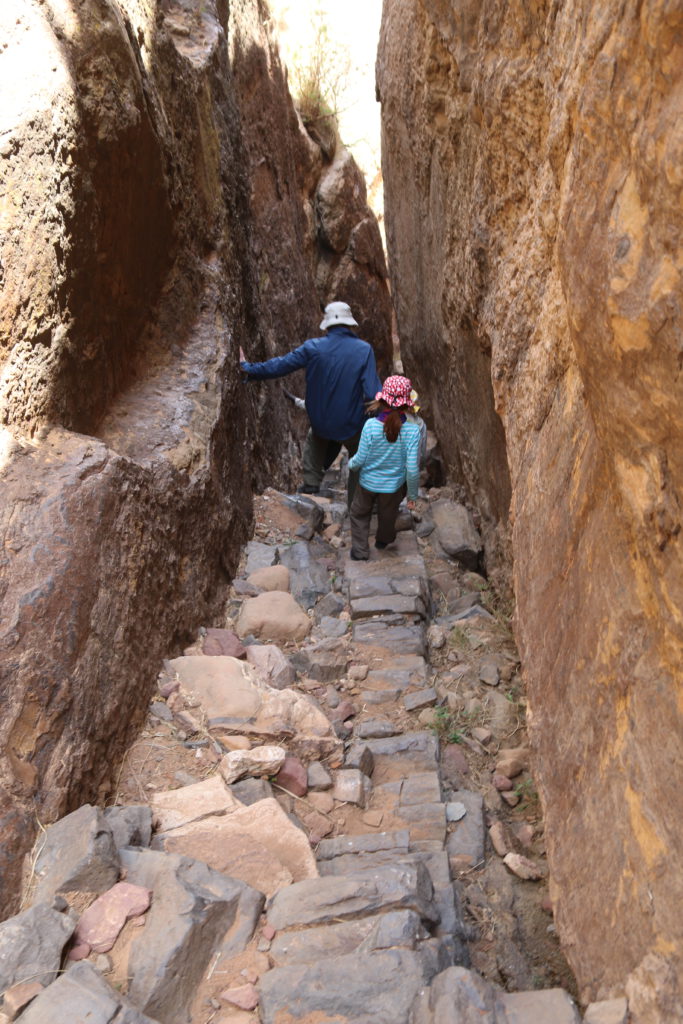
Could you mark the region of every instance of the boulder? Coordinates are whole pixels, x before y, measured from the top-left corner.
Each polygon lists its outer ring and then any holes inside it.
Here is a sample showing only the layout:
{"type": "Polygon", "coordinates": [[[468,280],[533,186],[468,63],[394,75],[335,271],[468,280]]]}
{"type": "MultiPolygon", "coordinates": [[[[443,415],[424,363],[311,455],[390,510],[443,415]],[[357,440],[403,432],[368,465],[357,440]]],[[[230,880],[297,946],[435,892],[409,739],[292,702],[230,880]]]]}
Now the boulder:
{"type": "Polygon", "coordinates": [[[253,635],[264,640],[279,641],[293,641],[305,639],[311,629],[313,623],[291,594],[278,591],[270,591],[245,600],[238,619],[237,630],[241,636],[253,635]]]}
{"type": "Polygon", "coordinates": [[[282,689],[290,686],[295,680],[295,671],[290,661],[276,645],[272,644],[261,645],[253,644],[246,649],[246,659],[248,664],[252,665],[263,680],[276,689],[282,689]]]}
{"type": "Polygon", "coordinates": [[[203,863],[171,853],[128,849],[120,853],[129,882],[152,890],[154,895],[144,931],[133,942],[130,950],[128,996],[134,1003],[153,1018],[163,1021],[180,1021],[188,1011],[198,985],[215,951],[224,949],[228,931],[234,951],[242,951],[251,939],[263,905],[263,895],[244,883],[216,872],[203,863]]]}
{"type": "Polygon", "coordinates": [[[231,725],[250,721],[257,713],[261,705],[261,698],[255,683],[256,676],[253,668],[244,662],[233,657],[219,656],[208,658],[198,655],[177,658],[167,662],[165,668],[168,673],[178,678],[183,691],[199,701],[207,717],[209,726],[224,724],[231,725]]]}
{"type": "Polygon", "coordinates": [[[105,820],[111,831],[117,849],[126,846],[149,846],[151,840],[152,822],[152,815],[150,807],[146,805],[126,805],[124,806],[110,806],[104,810],[105,820]]]}
{"type": "Polygon", "coordinates": [[[277,547],[255,541],[250,541],[246,547],[247,559],[245,569],[245,573],[247,577],[259,569],[275,565],[279,560],[279,553],[277,547]]]}
{"type": "Polygon", "coordinates": [[[37,882],[33,901],[50,900],[56,893],[77,890],[93,893],[106,892],[119,878],[120,866],[115,842],[103,810],[86,804],[48,827],[40,842],[39,852],[35,862],[35,875],[37,882]]]}
{"type": "Polygon", "coordinates": [[[461,966],[452,966],[436,976],[429,987],[416,998],[411,1019],[417,1024],[456,1024],[508,1024],[502,1001],[502,991],[475,972],[461,966]]]}
{"type": "Polygon", "coordinates": [[[285,760],[286,752],[282,747],[274,746],[261,746],[246,750],[239,750],[231,751],[223,757],[219,765],[219,771],[227,784],[234,782],[247,775],[257,777],[268,777],[277,775],[285,760]]]}
{"type": "Polygon", "coordinates": [[[140,1011],[127,999],[109,985],[91,963],[84,961],[73,966],[33,1000],[21,1016],[21,1024],[79,1024],[86,1021],[90,1024],[110,1024],[114,1021],[118,1024],[155,1024],[154,1020],[140,1011]]]}
{"type": "Polygon", "coordinates": [[[156,832],[169,832],[211,815],[222,815],[230,812],[241,806],[240,802],[221,778],[220,774],[216,773],[205,780],[195,784],[168,791],[153,792],[150,797],[156,832]]]}
{"type": "Polygon", "coordinates": [[[474,571],[478,568],[483,546],[481,538],[474,524],[471,514],[465,506],[448,500],[438,500],[431,505],[431,513],[436,526],[436,535],[443,550],[467,569],[474,571]]]}
{"type": "Polygon", "coordinates": [[[188,824],[156,838],[155,845],[169,851],[190,856],[196,855],[216,870],[240,879],[269,895],[289,882],[318,877],[315,858],[305,834],[291,821],[275,799],[267,798],[247,806],[242,805],[222,816],[211,816],[188,824]]]}
{"type": "Polygon", "coordinates": [[[38,903],[27,910],[5,921],[0,924],[0,991],[4,991],[15,985],[38,978],[45,984],[49,984],[57,975],[61,965],[63,949],[73,934],[75,923],[70,917],[53,909],[45,903],[38,903]]]}
{"type": "Polygon", "coordinates": [[[282,554],[281,561],[291,569],[293,573],[290,584],[291,593],[302,606],[307,609],[313,608],[318,599],[330,592],[332,588],[329,573],[325,566],[316,561],[312,553],[312,546],[302,541],[297,541],[286,549],[282,554]]]}
{"type": "Polygon", "coordinates": [[[290,570],[285,565],[279,564],[268,567],[264,567],[256,570],[248,576],[247,582],[262,591],[278,591],[289,592],[290,588],[290,570]]]}

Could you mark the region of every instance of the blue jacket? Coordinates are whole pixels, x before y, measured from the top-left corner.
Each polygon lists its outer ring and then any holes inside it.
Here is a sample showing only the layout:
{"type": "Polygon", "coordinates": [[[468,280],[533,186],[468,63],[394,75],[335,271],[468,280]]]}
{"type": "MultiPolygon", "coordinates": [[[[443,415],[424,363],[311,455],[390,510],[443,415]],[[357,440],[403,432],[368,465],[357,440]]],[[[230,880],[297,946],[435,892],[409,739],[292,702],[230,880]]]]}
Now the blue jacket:
{"type": "Polygon", "coordinates": [[[376,393],[381,390],[381,383],[377,374],[374,352],[369,344],[361,340],[346,326],[336,326],[329,329],[327,336],[307,340],[300,346],[286,355],[258,363],[243,362],[240,367],[252,379],[265,379],[282,377],[304,367],[306,374],[306,408],[314,433],[325,439],[341,441],[351,438],[362,429],[365,418],[365,403],[374,399],[376,393]]]}

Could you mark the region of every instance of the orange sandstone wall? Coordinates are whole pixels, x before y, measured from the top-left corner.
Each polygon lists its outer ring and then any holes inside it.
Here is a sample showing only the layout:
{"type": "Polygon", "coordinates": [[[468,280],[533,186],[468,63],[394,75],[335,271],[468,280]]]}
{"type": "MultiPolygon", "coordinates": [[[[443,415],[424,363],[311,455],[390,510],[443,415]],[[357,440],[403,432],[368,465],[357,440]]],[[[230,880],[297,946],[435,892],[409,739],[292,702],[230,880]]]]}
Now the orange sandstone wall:
{"type": "Polygon", "coordinates": [[[683,209],[683,14],[680,5],[662,0],[572,4],[453,0],[393,0],[385,4],[377,73],[383,120],[385,206],[390,267],[406,366],[428,390],[449,467],[488,516],[504,518],[508,465],[518,635],[528,687],[530,723],[545,814],[556,922],[585,998],[629,992],[635,1021],[671,1021],[682,1017],[683,927],[678,909],[683,895],[683,803],[679,784],[683,623],[681,500],[683,462],[681,281],[683,209]]]}

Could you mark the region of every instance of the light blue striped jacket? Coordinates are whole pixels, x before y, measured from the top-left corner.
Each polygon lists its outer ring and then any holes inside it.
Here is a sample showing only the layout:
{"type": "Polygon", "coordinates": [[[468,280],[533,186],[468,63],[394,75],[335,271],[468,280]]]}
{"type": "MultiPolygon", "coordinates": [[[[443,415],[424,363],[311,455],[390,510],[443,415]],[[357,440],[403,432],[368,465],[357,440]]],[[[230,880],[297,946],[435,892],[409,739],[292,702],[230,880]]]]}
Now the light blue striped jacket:
{"type": "Polygon", "coordinates": [[[360,470],[360,483],[363,488],[374,493],[393,493],[399,489],[403,483],[407,483],[407,497],[412,500],[417,500],[419,485],[419,459],[420,429],[416,424],[406,421],[403,425],[396,441],[392,444],[385,438],[384,425],[378,418],[367,420],[363,428],[358,450],[348,463],[351,470],[360,470]]]}

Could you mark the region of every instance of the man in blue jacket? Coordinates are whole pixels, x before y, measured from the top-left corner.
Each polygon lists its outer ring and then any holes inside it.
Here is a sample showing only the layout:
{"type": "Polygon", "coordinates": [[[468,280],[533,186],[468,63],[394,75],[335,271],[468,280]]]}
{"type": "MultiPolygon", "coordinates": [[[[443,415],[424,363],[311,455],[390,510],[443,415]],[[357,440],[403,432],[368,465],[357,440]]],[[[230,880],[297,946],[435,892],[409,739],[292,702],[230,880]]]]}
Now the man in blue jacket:
{"type": "MultiPolygon", "coordinates": [[[[332,302],[326,306],[320,329],[328,332],[326,336],[310,339],[288,354],[259,363],[241,362],[241,368],[251,380],[278,378],[303,368],[306,374],[306,409],[312,426],[304,450],[304,484],[299,490],[303,493],[318,493],[330,451],[330,442],[346,448],[350,457],[356,453],[365,416],[365,404],[373,399],[381,388],[372,347],[357,337],[350,328],[359,326],[345,302],[332,302]]],[[[349,473],[348,498],[350,505],[358,478],[358,473],[349,473]]]]}

